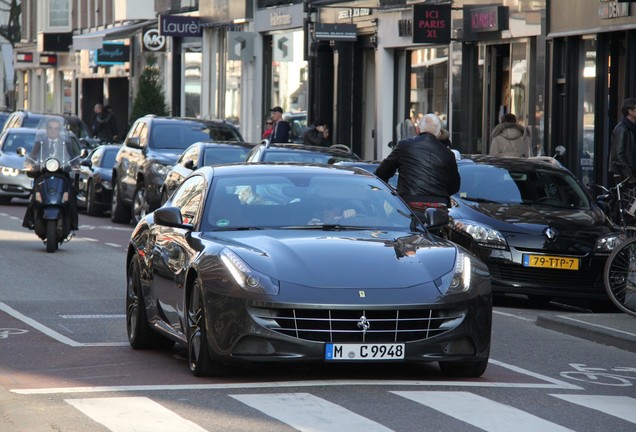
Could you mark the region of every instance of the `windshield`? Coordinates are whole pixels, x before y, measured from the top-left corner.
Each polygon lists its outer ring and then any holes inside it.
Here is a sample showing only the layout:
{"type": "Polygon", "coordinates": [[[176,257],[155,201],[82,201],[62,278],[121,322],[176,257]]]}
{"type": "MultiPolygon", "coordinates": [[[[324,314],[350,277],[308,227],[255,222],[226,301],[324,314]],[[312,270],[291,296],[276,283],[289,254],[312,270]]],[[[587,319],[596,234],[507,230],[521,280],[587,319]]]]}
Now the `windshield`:
{"type": "Polygon", "coordinates": [[[591,205],[588,197],[572,175],[564,171],[535,169],[530,166],[528,170],[510,169],[489,165],[475,164],[460,166],[461,185],[459,194],[460,198],[470,201],[501,204],[541,205],[559,208],[566,208],[589,209],[591,205]]]}
{"type": "Polygon", "coordinates": [[[264,154],[263,161],[268,162],[299,162],[303,163],[332,164],[341,161],[345,161],[358,160],[354,155],[348,156],[344,153],[340,154],[332,154],[328,153],[299,150],[277,151],[268,151],[264,154]]]}
{"type": "Polygon", "coordinates": [[[203,164],[206,166],[228,163],[241,162],[245,160],[250,150],[248,147],[235,146],[237,147],[223,147],[215,148],[217,147],[206,148],[204,154],[204,159],[203,164]]]}
{"type": "Polygon", "coordinates": [[[24,167],[26,171],[40,171],[45,162],[49,159],[56,159],[61,165],[63,169],[67,170],[74,166],[79,164],[79,157],[82,152],[77,140],[72,139],[65,127],[64,118],[57,116],[48,116],[42,120],[36,132],[35,141],[24,163],[24,167]]]}
{"type": "Polygon", "coordinates": [[[11,132],[7,132],[2,148],[3,153],[16,154],[17,149],[21,147],[26,149],[27,153],[31,151],[33,147],[35,139],[36,134],[35,129],[33,132],[19,133],[11,132]]]}
{"type": "Polygon", "coordinates": [[[412,220],[410,210],[383,182],[370,176],[354,175],[336,175],[294,172],[296,173],[221,176],[216,178],[211,185],[202,230],[213,230],[274,228],[301,229],[353,229],[410,230],[412,220]]]}

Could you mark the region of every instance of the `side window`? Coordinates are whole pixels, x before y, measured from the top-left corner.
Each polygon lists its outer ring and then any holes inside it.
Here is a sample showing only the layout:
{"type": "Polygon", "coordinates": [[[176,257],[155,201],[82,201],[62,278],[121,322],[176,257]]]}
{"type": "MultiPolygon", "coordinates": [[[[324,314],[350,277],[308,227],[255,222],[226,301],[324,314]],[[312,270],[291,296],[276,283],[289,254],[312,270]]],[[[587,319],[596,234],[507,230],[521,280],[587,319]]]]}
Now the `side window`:
{"type": "Polygon", "coordinates": [[[188,161],[192,161],[195,166],[198,158],[198,148],[196,147],[192,147],[187,150],[183,154],[180,159],[180,164],[185,166],[185,165],[188,161]]]}
{"type": "Polygon", "coordinates": [[[175,192],[173,196],[173,205],[181,210],[184,223],[196,224],[198,221],[199,210],[203,201],[205,182],[203,176],[193,176],[195,177],[188,178],[175,192]]]}
{"type": "Polygon", "coordinates": [[[147,144],[148,128],[146,123],[142,123],[141,128],[139,134],[139,140],[140,146],[144,147],[147,144]]]}
{"type": "Polygon", "coordinates": [[[101,157],[102,153],[103,153],[103,149],[99,149],[95,151],[91,157],[91,163],[93,166],[97,166],[101,157]]]}

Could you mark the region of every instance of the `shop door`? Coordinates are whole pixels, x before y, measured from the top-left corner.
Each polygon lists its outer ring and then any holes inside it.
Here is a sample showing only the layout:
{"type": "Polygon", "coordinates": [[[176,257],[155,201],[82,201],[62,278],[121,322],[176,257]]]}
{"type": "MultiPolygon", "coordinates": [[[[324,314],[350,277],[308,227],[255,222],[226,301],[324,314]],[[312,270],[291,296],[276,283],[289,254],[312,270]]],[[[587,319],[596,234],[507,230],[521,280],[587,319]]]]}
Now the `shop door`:
{"type": "Polygon", "coordinates": [[[81,79],[81,117],[90,129],[92,129],[92,125],[94,113],[94,106],[97,104],[103,104],[104,100],[103,84],[104,80],[100,78],[98,79],[81,79]]]}
{"type": "Polygon", "coordinates": [[[484,148],[484,152],[488,153],[490,145],[490,135],[493,129],[499,124],[501,116],[509,112],[511,108],[510,91],[510,45],[507,44],[503,45],[493,45],[485,47],[487,51],[486,60],[486,69],[484,75],[484,84],[485,94],[483,111],[484,115],[483,120],[483,142],[488,143],[484,148]]]}
{"type": "MultiPolygon", "coordinates": [[[[111,78],[108,80],[109,102],[116,121],[119,138],[121,141],[124,137],[128,129],[128,111],[129,89],[129,85],[128,78],[111,78]]],[[[131,119],[131,124],[135,119],[131,119]]]]}

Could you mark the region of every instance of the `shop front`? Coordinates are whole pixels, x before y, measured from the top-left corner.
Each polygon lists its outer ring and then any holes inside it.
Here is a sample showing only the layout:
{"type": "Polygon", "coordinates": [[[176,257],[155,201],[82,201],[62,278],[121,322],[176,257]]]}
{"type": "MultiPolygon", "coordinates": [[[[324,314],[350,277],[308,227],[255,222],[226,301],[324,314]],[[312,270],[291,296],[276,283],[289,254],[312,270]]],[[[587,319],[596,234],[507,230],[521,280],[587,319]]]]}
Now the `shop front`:
{"type": "Polygon", "coordinates": [[[630,97],[636,97],[636,37],[635,4],[611,0],[580,0],[568,6],[562,2],[550,2],[548,36],[552,73],[550,77],[550,108],[552,147],[563,144],[566,148],[565,163],[584,183],[610,184],[607,172],[612,130],[622,117],[620,107],[623,100],[630,97]]]}

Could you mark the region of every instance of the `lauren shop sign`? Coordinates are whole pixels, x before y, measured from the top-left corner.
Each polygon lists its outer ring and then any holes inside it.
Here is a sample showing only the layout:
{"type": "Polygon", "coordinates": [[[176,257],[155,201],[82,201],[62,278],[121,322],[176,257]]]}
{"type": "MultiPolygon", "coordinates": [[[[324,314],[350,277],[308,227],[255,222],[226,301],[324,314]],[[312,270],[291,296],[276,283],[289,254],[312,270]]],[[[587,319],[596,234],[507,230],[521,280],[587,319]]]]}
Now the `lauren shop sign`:
{"type": "Polygon", "coordinates": [[[164,15],[159,16],[159,31],[162,36],[185,37],[202,37],[202,32],[201,25],[199,17],[182,16],[164,15]]]}

